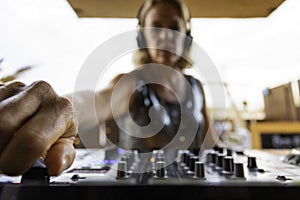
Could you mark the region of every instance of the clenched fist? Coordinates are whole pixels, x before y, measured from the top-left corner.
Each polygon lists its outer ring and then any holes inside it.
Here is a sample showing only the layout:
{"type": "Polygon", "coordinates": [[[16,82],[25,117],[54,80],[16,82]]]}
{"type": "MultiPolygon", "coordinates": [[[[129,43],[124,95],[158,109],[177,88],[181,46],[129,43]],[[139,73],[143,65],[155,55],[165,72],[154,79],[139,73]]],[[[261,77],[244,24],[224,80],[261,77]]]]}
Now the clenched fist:
{"type": "Polygon", "coordinates": [[[73,108],[71,103],[68,99],[58,96],[47,82],[39,81],[28,86],[20,82],[16,82],[5,85],[0,85],[0,168],[5,174],[12,175],[19,175],[25,173],[34,163],[38,158],[43,157],[50,175],[57,175],[71,165],[75,156],[75,150],[73,144],[77,134],[77,122],[73,108]]]}

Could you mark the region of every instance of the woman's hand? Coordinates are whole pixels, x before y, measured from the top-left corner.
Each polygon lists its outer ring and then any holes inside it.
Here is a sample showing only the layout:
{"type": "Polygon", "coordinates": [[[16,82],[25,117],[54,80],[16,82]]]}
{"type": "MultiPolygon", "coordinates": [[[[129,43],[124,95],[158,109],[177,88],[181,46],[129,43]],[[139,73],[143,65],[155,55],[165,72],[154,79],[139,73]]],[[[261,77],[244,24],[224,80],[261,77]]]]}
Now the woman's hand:
{"type": "Polygon", "coordinates": [[[71,102],[67,99],[57,95],[49,84],[43,81],[39,81],[27,86],[20,82],[16,82],[5,85],[0,85],[0,168],[5,174],[12,175],[19,175],[25,173],[34,163],[38,158],[43,157],[49,173],[49,175],[57,175],[71,165],[75,156],[75,150],[73,144],[77,134],[77,122],[71,102]]]}

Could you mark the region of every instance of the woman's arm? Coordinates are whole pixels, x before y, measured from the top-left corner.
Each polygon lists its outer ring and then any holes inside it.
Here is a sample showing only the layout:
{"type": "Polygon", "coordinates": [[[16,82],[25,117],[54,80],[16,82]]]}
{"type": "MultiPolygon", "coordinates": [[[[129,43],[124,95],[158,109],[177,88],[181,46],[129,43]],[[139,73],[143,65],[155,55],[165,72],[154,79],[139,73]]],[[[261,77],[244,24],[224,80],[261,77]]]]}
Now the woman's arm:
{"type": "Polygon", "coordinates": [[[112,80],[110,85],[106,88],[95,93],[92,91],[83,91],[71,94],[66,96],[67,98],[72,99],[73,104],[75,108],[79,126],[79,128],[88,128],[96,126],[99,123],[107,121],[124,114],[128,111],[129,107],[128,102],[126,100],[130,99],[132,90],[135,89],[136,85],[135,77],[131,74],[122,74],[118,75],[112,80]],[[119,83],[120,79],[123,82],[119,83]],[[114,102],[114,104],[111,103],[114,102]]]}

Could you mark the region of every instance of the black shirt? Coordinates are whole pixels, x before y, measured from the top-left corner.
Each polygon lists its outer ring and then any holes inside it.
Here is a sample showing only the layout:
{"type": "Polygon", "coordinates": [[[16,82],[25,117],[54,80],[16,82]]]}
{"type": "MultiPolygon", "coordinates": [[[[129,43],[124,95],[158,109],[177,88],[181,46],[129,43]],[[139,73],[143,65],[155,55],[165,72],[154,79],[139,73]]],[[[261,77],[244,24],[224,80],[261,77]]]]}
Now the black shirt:
{"type": "Polygon", "coordinates": [[[194,77],[188,75],[184,75],[188,82],[186,90],[187,90],[187,95],[184,101],[171,103],[165,101],[158,96],[153,88],[153,85],[145,83],[142,78],[138,79],[137,88],[134,95],[133,103],[132,103],[128,114],[117,119],[118,124],[120,125],[119,146],[124,149],[138,149],[142,152],[149,152],[155,149],[176,149],[199,148],[201,144],[201,140],[204,126],[204,118],[202,113],[204,102],[204,98],[203,93],[196,80],[194,77]]]}

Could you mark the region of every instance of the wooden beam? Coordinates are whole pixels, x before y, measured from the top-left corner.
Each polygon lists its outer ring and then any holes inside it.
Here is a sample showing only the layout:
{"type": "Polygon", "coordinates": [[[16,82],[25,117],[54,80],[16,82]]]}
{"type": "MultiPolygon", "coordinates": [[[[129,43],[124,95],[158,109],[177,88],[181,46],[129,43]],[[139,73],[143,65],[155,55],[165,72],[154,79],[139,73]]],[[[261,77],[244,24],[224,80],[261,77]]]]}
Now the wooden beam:
{"type": "MultiPolygon", "coordinates": [[[[192,17],[197,18],[203,17],[210,18],[219,18],[223,17],[236,18],[264,17],[266,17],[271,13],[279,6],[285,1],[283,0],[185,0],[186,3],[191,10],[192,17]]],[[[71,6],[79,17],[87,17],[110,18],[135,18],[138,10],[144,0],[68,0],[71,6]]]]}

